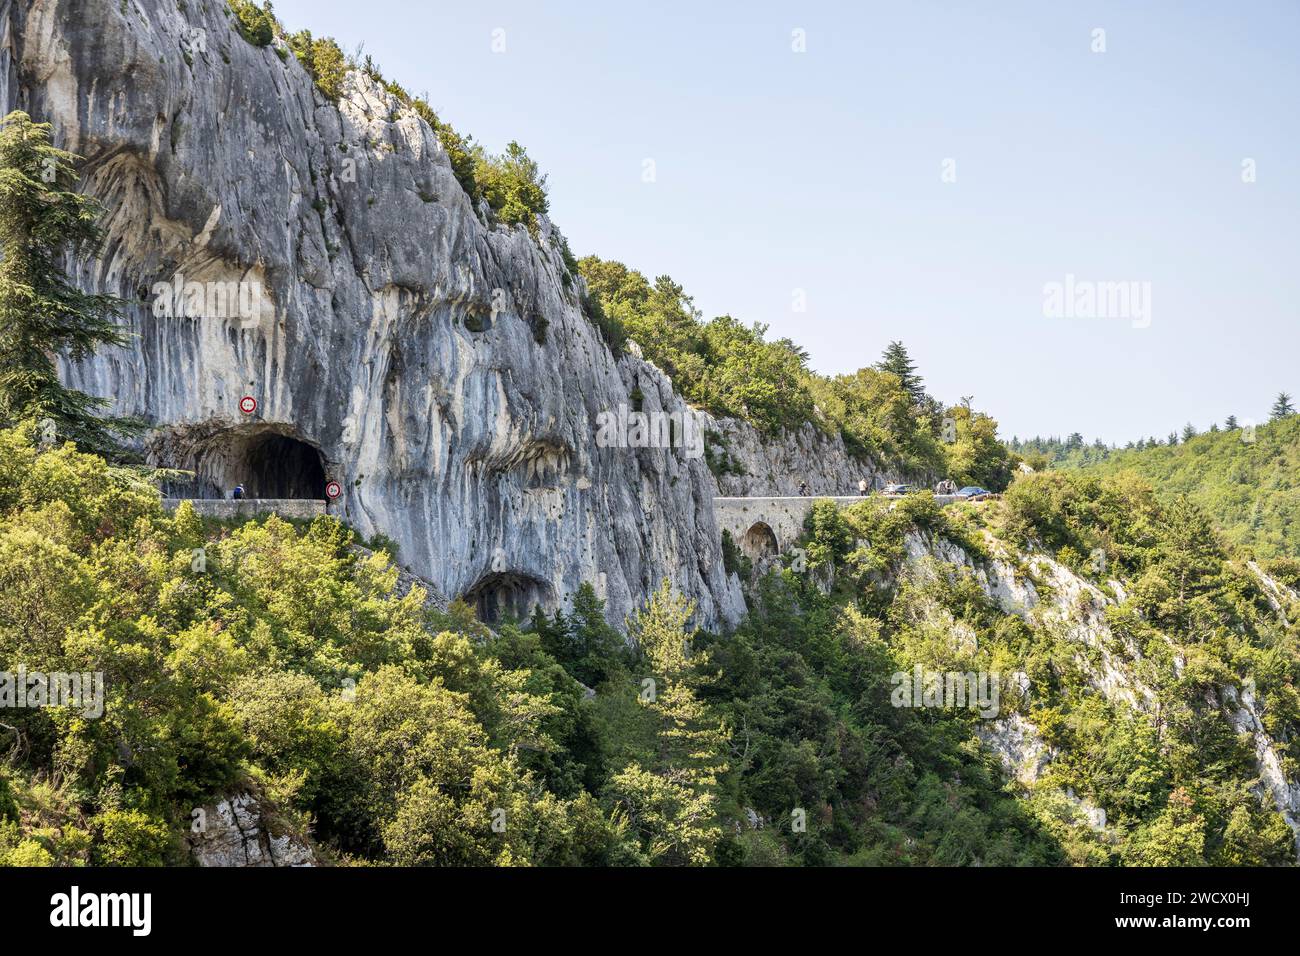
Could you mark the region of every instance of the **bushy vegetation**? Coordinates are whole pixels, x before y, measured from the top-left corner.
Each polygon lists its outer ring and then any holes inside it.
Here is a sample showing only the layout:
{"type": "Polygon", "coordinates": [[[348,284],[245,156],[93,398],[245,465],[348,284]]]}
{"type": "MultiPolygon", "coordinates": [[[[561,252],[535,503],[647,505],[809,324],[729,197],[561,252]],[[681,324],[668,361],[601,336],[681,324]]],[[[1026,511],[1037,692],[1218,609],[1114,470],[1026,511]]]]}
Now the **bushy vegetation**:
{"type": "Polygon", "coordinates": [[[7,862],[150,864],[183,860],[182,836],[193,808],[231,790],[253,789],[338,858],[421,864],[583,863],[605,861],[625,839],[619,821],[581,791],[582,769],[572,756],[584,734],[581,689],[542,649],[536,637],[511,629],[492,639],[463,608],[446,619],[425,610],[420,591],[398,598],[387,555],[358,558],[348,531],[328,517],[301,528],[274,518],[230,528],[204,523],[185,505],[172,516],[161,513],[156,492],[69,445],[41,453],[26,430],[0,433],[0,660],[37,672],[102,672],[106,709],[100,720],[56,708],[6,710],[0,735],[6,763],[0,853],[7,862]],[[504,811],[505,828],[493,829],[494,814],[504,811]]]}
{"type": "MultiPolygon", "coordinates": [[[[827,502],[810,516],[807,554],[812,567],[834,567],[837,600],[884,620],[877,632],[904,668],[919,663],[928,669],[1026,674],[1030,691],[1011,696],[1011,704],[1058,754],[1035,784],[1023,790],[1024,807],[1070,861],[1077,864],[1178,865],[1271,865],[1294,860],[1293,835],[1270,801],[1252,792],[1257,782],[1253,742],[1236,734],[1227,718],[1231,694],[1249,686],[1290,777],[1300,768],[1295,740],[1300,721],[1295,627],[1273,611],[1258,580],[1225,546],[1205,512],[1184,498],[1161,502],[1150,486],[1134,476],[1050,472],[1019,477],[999,504],[940,512],[920,494],[896,509],[873,500],[840,512],[827,502]],[[971,536],[990,534],[1012,553],[1039,548],[1101,585],[1113,577],[1125,581],[1124,599],[1104,612],[1114,641],[1106,650],[1151,693],[1112,698],[1098,693],[1096,653],[1046,617],[1007,615],[989,601],[967,567],[929,560],[900,575],[908,532],[954,541],[978,559],[981,547],[971,536]],[[1105,827],[1089,825],[1080,810],[1080,798],[1107,811],[1105,827]]],[[[1051,580],[1038,579],[1042,593],[1051,594],[1051,580]]]]}
{"type": "Polygon", "coordinates": [[[513,225],[521,224],[536,232],[538,216],[547,212],[546,177],[540,173],[537,163],[529,158],[524,148],[512,140],[503,154],[494,157],[480,150],[475,154],[476,163],[475,176],[484,197],[502,222],[513,225]]]}
{"type": "Polygon", "coordinates": [[[647,359],[671,376],[675,388],[693,404],[717,415],[745,419],[767,434],[812,425],[828,433],[840,433],[851,453],[925,479],[949,477],[961,484],[979,484],[998,491],[1008,483],[1016,458],[998,441],[996,421],[964,404],[948,408],[927,394],[902,343],[891,343],[879,365],[848,375],[824,377],[809,370],[807,352],[787,338],[768,342],[762,325],[747,326],[727,315],[706,322],[683,287],[666,275],[651,280],[622,263],[588,256],[577,263],[594,301],[587,304],[587,314],[607,332],[606,339],[635,339],[647,359]]]}
{"type": "Polygon", "coordinates": [[[269,2],[265,2],[260,6],[252,0],[228,0],[228,6],[234,12],[238,30],[247,41],[257,46],[266,46],[272,43],[277,33],[278,25],[269,2]]]}
{"type": "Polygon", "coordinates": [[[1088,470],[1108,475],[1127,470],[1139,474],[1167,496],[1185,495],[1204,509],[1214,520],[1230,543],[1245,546],[1262,558],[1300,555],[1300,416],[1289,415],[1247,431],[1240,428],[1202,432],[1179,443],[1113,451],[1104,461],[1088,462],[1088,470]]]}
{"type": "Polygon", "coordinates": [[[342,92],[342,82],[347,72],[354,67],[335,40],[328,37],[314,38],[309,30],[303,30],[288,37],[287,42],[290,50],[311,76],[324,96],[331,101],[337,101],[342,92]]]}
{"type": "MultiPolygon", "coordinates": [[[[327,859],[342,863],[631,865],[1181,863],[1263,864],[1287,860],[1291,831],[1253,793],[1253,749],[1223,719],[1224,688],[1252,678],[1266,729],[1280,742],[1300,740],[1295,645],[1250,573],[1233,560],[1195,504],[1162,504],[1138,479],[1052,472],[1019,478],[1000,504],[942,509],[925,493],[892,504],[872,498],[844,511],[819,501],[808,520],[806,572],[778,571],[757,582],[751,615],[730,635],[696,633],[690,604],[664,585],[629,623],[629,643],[606,622],[602,602],[584,585],[570,610],[487,631],[461,603],[445,614],[427,608],[418,588],[401,597],[387,554],[359,551],[335,518],[294,525],[274,517],[233,525],[201,521],[187,505],[165,515],[147,483],[69,445],[41,451],[28,428],[0,432],[0,658],[33,672],[96,671],[105,674],[106,710],[100,719],[56,708],[7,710],[0,725],[0,861],[11,864],[155,864],[183,862],[191,810],[230,792],[254,791],[286,829],[311,834],[327,859]],[[991,534],[1017,546],[1039,545],[1090,574],[1085,556],[1103,548],[1129,594],[1105,615],[1114,633],[1141,652],[1127,663],[1157,697],[1139,708],[1090,692],[1080,648],[1044,621],[1002,613],[968,567],[908,558],[907,535],[951,540],[982,560],[991,534]],[[1028,793],[1007,785],[971,710],[899,708],[889,700],[893,674],[912,668],[1028,674],[1033,693],[1005,692],[1002,710],[1023,713],[1059,755],[1028,793]],[[1108,810],[1103,832],[1081,824],[1066,791],[1108,810]]],[[[1283,764],[1293,774],[1300,754],[1287,749],[1283,764]]]]}

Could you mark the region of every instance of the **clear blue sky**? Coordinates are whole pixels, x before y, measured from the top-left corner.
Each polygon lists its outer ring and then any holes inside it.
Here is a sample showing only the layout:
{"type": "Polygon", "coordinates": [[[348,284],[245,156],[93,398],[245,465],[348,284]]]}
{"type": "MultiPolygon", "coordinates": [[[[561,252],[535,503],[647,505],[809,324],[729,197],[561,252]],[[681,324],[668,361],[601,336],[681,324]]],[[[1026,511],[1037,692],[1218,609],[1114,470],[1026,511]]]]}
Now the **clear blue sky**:
{"type": "Polygon", "coordinates": [[[545,2],[414,3],[409,0],[276,0],[276,12],[289,28],[334,36],[348,51],[361,42],[388,76],[428,98],[441,116],[494,151],[517,138],[549,175],[551,214],[578,255],[593,253],[681,281],[706,317],[726,313],[802,343],[821,372],[842,373],[873,362],[892,337],[906,342],[934,394],[950,402],[966,394],[1000,421],[1004,436],[1080,432],[1118,442],[1236,415],[1262,421],[1278,390],[1300,393],[1300,8],[1299,2],[936,2],[545,2]],[[1043,286],[1070,273],[1083,280],[1151,282],[1151,327],[1119,319],[1050,319],[1043,315],[1043,286]],[[1092,53],[1094,28],[1105,29],[1106,53],[1092,53]],[[1241,182],[1244,158],[1256,163],[1256,183],[1241,182]],[[942,182],[942,162],[956,160],[956,183],[942,182]],[[795,28],[806,31],[806,53],[790,49],[795,28]],[[643,160],[654,159],[657,182],[642,182],[643,160]],[[792,310],[794,289],[806,292],[807,311],[792,310]],[[504,30],[505,53],[491,50],[496,29],[504,30]]]}

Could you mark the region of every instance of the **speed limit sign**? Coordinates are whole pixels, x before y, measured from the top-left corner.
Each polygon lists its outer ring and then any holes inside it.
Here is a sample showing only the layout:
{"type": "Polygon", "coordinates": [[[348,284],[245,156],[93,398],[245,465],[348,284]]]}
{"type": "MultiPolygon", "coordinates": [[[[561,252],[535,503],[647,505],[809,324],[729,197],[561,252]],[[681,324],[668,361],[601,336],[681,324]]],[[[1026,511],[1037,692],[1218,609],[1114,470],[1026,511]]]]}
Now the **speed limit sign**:
{"type": "Polygon", "coordinates": [[[239,407],[242,412],[246,414],[253,414],[257,408],[257,402],[255,398],[251,396],[244,396],[239,403],[239,407]]]}
{"type": "Polygon", "coordinates": [[[342,492],[342,488],[338,481],[331,480],[326,484],[325,493],[328,499],[335,500],[341,496],[342,492]]]}

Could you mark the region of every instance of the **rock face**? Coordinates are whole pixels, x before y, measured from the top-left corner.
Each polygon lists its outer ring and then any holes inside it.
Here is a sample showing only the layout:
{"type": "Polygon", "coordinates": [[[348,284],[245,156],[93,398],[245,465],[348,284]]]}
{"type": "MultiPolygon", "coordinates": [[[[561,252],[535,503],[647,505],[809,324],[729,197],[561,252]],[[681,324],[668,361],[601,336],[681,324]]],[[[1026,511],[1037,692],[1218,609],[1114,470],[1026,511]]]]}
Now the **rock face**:
{"type": "Polygon", "coordinates": [[[205,867],[309,867],[317,865],[315,854],[307,843],[290,834],[275,835],[266,827],[259,802],[250,794],[245,793],[221,800],[196,812],[196,823],[188,837],[193,858],[197,865],[205,867]]]}
{"type": "Polygon", "coordinates": [[[225,3],[217,0],[36,0],[0,3],[6,39],[0,54],[0,98],[53,125],[56,143],[86,157],[84,189],[105,204],[108,240],[99,259],[74,265],[79,286],[129,299],[123,318],[135,342],[62,371],[72,386],[116,400],[116,413],[142,416],[156,427],[147,449],[154,463],[197,471],[200,480],[185,495],[211,497],[242,480],[253,497],[309,497],[328,477],[345,492],[332,508],[367,536],[380,531],[400,544],[400,560],[447,595],[477,600],[488,619],[505,610],[564,606],[581,582],[592,581],[617,623],[665,578],[698,602],[697,622],[707,627],[734,622],[745,608],[738,582],[724,573],[711,501],[717,488],[704,460],[680,448],[597,447],[596,415],[619,410],[639,388],[647,411],[684,409],[666,377],[632,354],[615,360],[580,308],[580,280],[566,271],[559,234],[543,219],[536,238],[523,228],[491,227],[484,210],[472,208],[431,128],[363,73],[349,73],[339,103],[327,102],[291,53],[249,44],[237,33],[225,3]]]}
{"type": "MultiPolygon", "coordinates": [[[[1090,687],[1111,702],[1155,719],[1158,715],[1156,692],[1140,679],[1137,666],[1144,658],[1134,643],[1117,635],[1106,622],[1105,609],[1124,600],[1124,585],[1114,579],[1107,583],[1115,598],[1044,553],[1033,551],[1018,556],[1024,570],[1017,570],[1004,546],[987,537],[992,557],[976,561],[955,543],[923,533],[909,533],[905,542],[908,573],[931,573],[927,563],[934,561],[968,568],[987,597],[1005,613],[1020,616],[1034,627],[1052,629],[1080,648],[1073,660],[1090,687]]],[[[1222,686],[1210,698],[1236,733],[1251,740],[1259,779],[1253,790],[1262,801],[1271,802],[1293,832],[1300,862],[1300,784],[1282,763],[1279,742],[1268,735],[1252,687],[1222,686]]],[[[1014,712],[979,727],[978,734],[985,745],[999,757],[1009,776],[1028,788],[1034,786],[1055,755],[1033,723],[1014,712]]],[[[1287,607],[1296,607],[1300,597],[1268,576],[1254,563],[1248,566],[1261,582],[1263,592],[1283,626],[1287,626],[1287,607]]],[[[1105,810],[1070,792],[1066,795],[1098,832],[1105,830],[1105,810]]],[[[1174,669],[1183,666],[1175,656],[1174,669]]]]}
{"type": "Polygon", "coordinates": [[[1013,713],[1003,718],[982,723],[977,730],[980,740],[998,756],[1009,777],[1023,784],[1029,785],[1037,782],[1041,774],[1055,755],[1041,738],[1036,727],[1020,714],[1013,713]]]}
{"type": "Polygon", "coordinates": [[[840,436],[826,434],[810,423],[777,436],[764,436],[745,421],[705,417],[710,432],[709,453],[714,460],[720,494],[726,496],[787,496],[799,494],[801,483],[806,483],[810,494],[822,496],[850,496],[859,494],[858,482],[865,478],[870,488],[879,488],[889,482],[902,481],[898,473],[850,456],[840,436]]]}

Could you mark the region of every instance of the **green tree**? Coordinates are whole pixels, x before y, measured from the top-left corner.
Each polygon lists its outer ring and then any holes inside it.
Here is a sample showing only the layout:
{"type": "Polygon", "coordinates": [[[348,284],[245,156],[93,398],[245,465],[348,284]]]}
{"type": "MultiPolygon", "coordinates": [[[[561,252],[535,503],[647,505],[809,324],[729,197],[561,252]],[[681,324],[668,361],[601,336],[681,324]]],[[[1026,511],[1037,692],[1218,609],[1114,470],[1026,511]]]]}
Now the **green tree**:
{"type": "Polygon", "coordinates": [[[1181,788],[1170,794],[1166,807],[1151,823],[1136,832],[1123,850],[1125,864],[1132,866],[1155,867],[1194,866],[1204,865],[1205,833],[1205,819],[1194,810],[1193,800],[1181,788]]]}
{"type": "Polygon", "coordinates": [[[537,231],[537,216],[548,212],[546,176],[540,173],[538,164],[528,156],[524,147],[512,140],[503,155],[491,156],[481,151],[477,155],[475,176],[483,195],[502,222],[513,225],[522,223],[535,235],[537,231]]]}
{"type": "Polygon", "coordinates": [[[311,31],[304,30],[289,37],[288,44],[291,50],[311,76],[324,96],[331,101],[337,101],[341,95],[343,79],[350,68],[346,57],[336,41],[329,37],[313,38],[311,31]]]}
{"type": "Polygon", "coordinates": [[[140,811],[109,809],[98,815],[92,822],[98,838],[94,860],[100,866],[121,866],[140,867],[165,865],[171,841],[166,821],[151,818],[140,811]]]}
{"type": "Polygon", "coordinates": [[[587,687],[595,687],[624,670],[628,649],[622,637],[606,620],[604,611],[605,603],[598,598],[591,584],[585,581],[574,595],[572,613],[561,621],[560,631],[555,640],[555,658],[568,666],[572,675],[587,687]]]}
{"type": "Polygon", "coordinates": [[[1001,492],[1010,482],[1013,471],[1013,463],[1006,447],[997,438],[997,423],[990,417],[982,413],[973,413],[966,406],[956,406],[948,411],[955,424],[956,440],[947,446],[948,474],[958,485],[974,484],[1001,492]]]}
{"type": "Polygon", "coordinates": [[[874,368],[863,368],[855,372],[830,379],[813,378],[810,387],[817,405],[839,428],[847,446],[855,455],[872,457],[902,464],[910,470],[937,472],[943,469],[944,453],[930,417],[922,414],[897,375],[874,368]]]}
{"type": "Polygon", "coordinates": [[[813,418],[813,403],[807,387],[806,355],[788,343],[763,341],[767,327],[757,324],[748,328],[729,316],[720,316],[703,327],[702,342],[706,364],[698,389],[704,405],[723,414],[747,419],[764,431],[773,432],[782,427],[795,428],[813,418]]]}
{"type": "Polygon", "coordinates": [[[65,254],[89,255],[101,240],[97,203],[77,192],[76,156],[50,145],[51,125],[34,123],[24,112],[13,112],[0,123],[0,247],[5,251],[0,262],[0,423],[10,424],[26,418],[50,419],[61,435],[91,450],[112,451],[120,448],[117,436],[132,423],[100,417],[97,412],[111,404],[60,384],[55,362],[59,354],[74,362],[88,358],[99,346],[123,346],[129,339],[114,321],[119,301],[111,295],[83,293],[70,282],[61,265],[65,254]]]}
{"type": "Polygon", "coordinates": [[[672,865],[710,863],[720,832],[716,817],[719,776],[726,771],[725,750],[730,735],[722,721],[696,693],[699,688],[713,681],[700,671],[708,658],[693,649],[695,631],[687,626],[695,605],[672,590],[666,579],[647,605],[629,621],[629,633],[649,669],[653,686],[639,698],[643,706],[653,715],[657,728],[656,751],[646,767],[635,761],[613,776],[606,791],[641,840],[643,852],[653,861],[672,865]]]}
{"type": "Polygon", "coordinates": [[[260,7],[251,0],[229,0],[229,6],[235,13],[241,34],[251,43],[257,46],[265,46],[270,44],[274,38],[276,25],[269,1],[260,7]]]}
{"type": "Polygon", "coordinates": [[[916,367],[902,341],[891,341],[883,353],[882,360],[875,366],[877,370],[890,373],[897,377],[901,385],[917,404],[921,403],[926,396],[922,378],[916,372],[916,367]]]}
{"type": "Polygon", "coordinates": [[[1280,392],[1273,405],[1270,413],[1272,422],[1294,414],[1295,414],[1295,408],[1292,402],[1292,398],[1287,392],[1280,392]]]}

